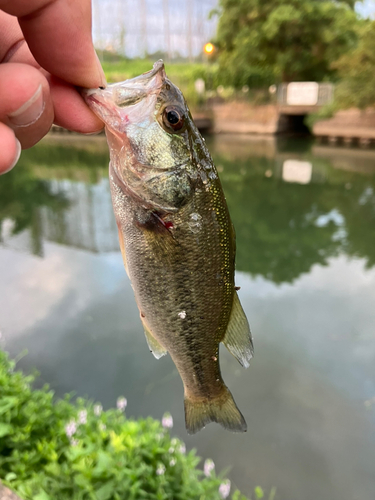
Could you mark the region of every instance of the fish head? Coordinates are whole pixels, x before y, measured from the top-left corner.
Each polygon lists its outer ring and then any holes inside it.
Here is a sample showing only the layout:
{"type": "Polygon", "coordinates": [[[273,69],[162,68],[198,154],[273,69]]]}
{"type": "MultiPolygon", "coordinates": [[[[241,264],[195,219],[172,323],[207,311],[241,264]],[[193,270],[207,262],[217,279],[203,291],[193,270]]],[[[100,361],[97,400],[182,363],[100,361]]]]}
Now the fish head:
{"type": "Polygon", "coordinates": [[[165,169],[174,167],[176,161],[180,163],[183,155],[186,162],[190,158],[187,137],[183,136],[185,131],[191,126],[192,120],[185,100],[181,92],[166,76],[163,60],[159,60],[154,65],[152,70],[139,76],[122,82],[111,84],[103,89],[89,89],[82,92],[88,105],[105,123],[107,135],[111,146],[117,142],[118,146],[125,145],[133,154],[140,163],[151,167],[165,169]]]}
{"type": "Polygon", "coordinates": [[[167,78],[162,60],[155,63],[151,71],[126,81],[112,84],[103,89],[90,89],[84,91],[84,98],[91,109],[104,121],[111,155],[111,168],[122,183],[129,187],[141,197],[152,197],[152,190],[158,199],[162,197],[167,205],[175,202],[181,204],[190,190],[191,184],[188,172],[194,170],[192,163],[191,144],[196,142],[192,136],[200,135],[195,126],[183,95],[179,89],[167,78]],[[176,193],[172,201],[171,192],[176,193]]]}

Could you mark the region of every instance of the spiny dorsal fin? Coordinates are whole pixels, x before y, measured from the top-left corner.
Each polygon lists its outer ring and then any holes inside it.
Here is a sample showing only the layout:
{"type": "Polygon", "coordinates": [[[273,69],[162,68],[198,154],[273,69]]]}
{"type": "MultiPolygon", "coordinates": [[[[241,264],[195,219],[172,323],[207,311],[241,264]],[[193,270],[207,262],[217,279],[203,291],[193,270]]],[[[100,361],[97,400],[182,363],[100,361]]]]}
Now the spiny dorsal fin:
{"type": "Polygon", "coordinates": [[[249,367],[250,360],[253,356],[254,352],[252,338],[248,321],[241,305],[237,292],[235,292],[231,314],[227,329],[223,341],[222,341],[229,351],[236,357],[240,364],[246,368],[249,367]]]}
{"type": "Polygon", "coordinates": [[[150,351],[151,351],[156,359],[160,359],[163,356],[167,354],[167,350],[155,339],[146,323],[145,323],[144,319],[141,314],[141,320],[143,325],[146,338],[150,351]]]}

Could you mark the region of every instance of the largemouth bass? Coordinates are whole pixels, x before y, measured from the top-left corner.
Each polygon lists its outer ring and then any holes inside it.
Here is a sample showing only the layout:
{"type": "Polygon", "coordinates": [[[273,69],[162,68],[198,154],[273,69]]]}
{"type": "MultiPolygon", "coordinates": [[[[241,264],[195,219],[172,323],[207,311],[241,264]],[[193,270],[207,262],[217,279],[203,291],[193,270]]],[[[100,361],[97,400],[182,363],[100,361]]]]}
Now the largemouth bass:
{"type": "Polygon", "coordinates": [[[221,341],[244,367],[248,367],[253,351],[250,329],[238,297],[234,281],[235,253],[235,237],[226,202],[217,172],[205,143],[194,123],[182,93],[166,76],[163,61],[158,61],[150,72],[124,82],[109,85],[104,89],[90,89],[84,93],[87,104],[104,121],[110,152],[109,174],[114,212],[118,228],[120,245],[125,267],[132,284],[149,348],[157,359],[170,353],[183,381],[186,426],[189,433],[195,433],[210,422],[218,422],[225,428],[234,431],[246,431],[246,424],[221,376],[219,361],[219,345],[221,341]]]}

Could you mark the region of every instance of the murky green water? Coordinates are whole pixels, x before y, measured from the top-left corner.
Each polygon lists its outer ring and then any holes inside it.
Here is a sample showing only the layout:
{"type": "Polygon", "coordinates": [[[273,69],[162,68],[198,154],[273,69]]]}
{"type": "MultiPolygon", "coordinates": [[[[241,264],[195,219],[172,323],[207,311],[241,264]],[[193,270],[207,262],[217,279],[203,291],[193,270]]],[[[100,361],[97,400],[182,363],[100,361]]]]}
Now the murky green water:
{"type": "Polygon", "coordinates": [[[23,153],[20,166],[0,180],[0,317],[1,343],[14,357],[27,347],[29,354],[19,363],[26,371],[37,366],[43,382],[49,382],[59,395],[73,391],[102,402],[105,406],[114,405],[119,394],[128,397],[128,415],[160,417],[168,409],[176,421],[173,431],[203,456],[213,458],[219,469],[231,465],[230,479],[247,494],[257,483],[268,489],[276,485],[278,500],[373,500],[375,496],[375,151],[333,148],[312,143],[220,136],[207,140],[218,166],[237,234],[237,284],[241,287],[240,296],[254,333],[256,356],[246,372],[223,348],[221,363],[225,379],[247,420],[249,429],[246,435],[234,435],[213,424],[194,437],[187,437],[184,427],[182,383],[169,357],[156,361],[148,351],[131,287],[121,262],[107,179],[107,151],[104,138],[74,138],[48,139],[34,149],[23,153]]]}

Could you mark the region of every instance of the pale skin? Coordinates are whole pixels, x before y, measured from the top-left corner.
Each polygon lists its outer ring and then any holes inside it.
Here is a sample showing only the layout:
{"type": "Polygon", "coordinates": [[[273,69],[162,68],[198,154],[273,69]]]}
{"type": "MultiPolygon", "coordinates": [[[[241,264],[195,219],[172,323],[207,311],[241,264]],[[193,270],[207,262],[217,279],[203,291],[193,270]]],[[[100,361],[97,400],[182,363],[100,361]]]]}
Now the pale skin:
{"type": "Polygon", "coordinates": [[[20,151],[34,145],[44,137],[53,123],[81,133],[92,133],[100,130],[104,125],[86,105],[76,87],[94,88],[106,85],[104,74],[94,50],[91,34],[91,0],[0,0],[0,175],[12,169],[18,161],[20,151]]]}

